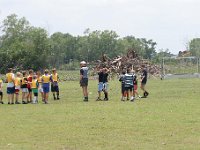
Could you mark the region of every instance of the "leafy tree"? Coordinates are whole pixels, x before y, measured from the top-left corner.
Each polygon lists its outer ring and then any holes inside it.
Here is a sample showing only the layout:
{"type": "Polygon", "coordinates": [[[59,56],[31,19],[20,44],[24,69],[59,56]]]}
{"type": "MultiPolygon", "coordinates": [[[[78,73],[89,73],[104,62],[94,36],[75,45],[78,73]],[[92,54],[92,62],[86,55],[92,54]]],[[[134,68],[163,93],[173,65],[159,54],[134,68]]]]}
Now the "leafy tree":
{"type": "Polygon", "coordinates": [[[200,38],[194,38],[196,39],[192,39],[189,44],[189,49],[193,56],[197,56],[200,57],[200,38]]]}

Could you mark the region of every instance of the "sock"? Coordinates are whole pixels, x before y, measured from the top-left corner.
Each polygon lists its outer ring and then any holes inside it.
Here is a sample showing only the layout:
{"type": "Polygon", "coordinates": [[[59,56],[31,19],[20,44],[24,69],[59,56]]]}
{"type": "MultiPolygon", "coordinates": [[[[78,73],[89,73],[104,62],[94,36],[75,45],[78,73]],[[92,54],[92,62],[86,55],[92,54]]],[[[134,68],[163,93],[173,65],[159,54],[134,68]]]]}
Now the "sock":
{"type": "Polygon", "coordinates": [[[108,94],[106,93],[104,93],[106,100],[108,98],[108,94]]]}
{"type": "Polygon", "coordinates": [[[57,93],[57,100],[59,97],[59,90],[57,93]]]}

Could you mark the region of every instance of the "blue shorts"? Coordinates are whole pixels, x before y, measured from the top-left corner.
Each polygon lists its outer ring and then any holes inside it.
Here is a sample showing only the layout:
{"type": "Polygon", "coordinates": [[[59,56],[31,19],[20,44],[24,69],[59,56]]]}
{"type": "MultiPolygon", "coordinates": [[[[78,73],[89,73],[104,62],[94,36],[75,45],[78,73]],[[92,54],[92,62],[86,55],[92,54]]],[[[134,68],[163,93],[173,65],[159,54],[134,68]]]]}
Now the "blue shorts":
{"type": "Polygon", "coordinates": [[[50,84],[48,83],[43,83],[43,85],[42,85],[44,93],[49,93],[49,88],[50,84]]]}
{"type": "Polygon", "coordinates": [[[7,94],[14,94],[15,92],[15,87],[7,87],[7,94]]]}
{"type": "Polygon", "coordinates": [[[106,82],[107,83],[99,82],[98,87],[98,92],[100,92],[105,90],[106,92],[108,89],[108,83],[106,82]]]}

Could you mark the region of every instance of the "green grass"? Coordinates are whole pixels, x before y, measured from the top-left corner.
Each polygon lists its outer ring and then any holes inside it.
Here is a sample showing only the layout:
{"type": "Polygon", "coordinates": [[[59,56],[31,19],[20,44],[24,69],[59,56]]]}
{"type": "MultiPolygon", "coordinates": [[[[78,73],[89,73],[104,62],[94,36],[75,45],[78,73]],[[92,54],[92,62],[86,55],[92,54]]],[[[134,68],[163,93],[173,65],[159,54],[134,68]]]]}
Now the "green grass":
{"type": "Polygon", "coordinates": [[[95,99],[97,95],[97,81],[90,81],[89,85],[90,97],[90,101],[87,103],[82,102],[82,94],[78,82],[72,81],[64,82],[60,84],[61,94],[61,101],[53,101],[51,96],[49,105],[40,104],[36,105],[0,105],[0,122],[1,126],[0,131],[0,149],[7,150],[29,150],[33,149],[44,150],[78,150],[131,150],[135,149],[144,150],[174,150],[189,150],[200,149],[200,92],[199,87],[200,83],[200,79],[174,79],[172,80],[149,80],[147,87],[150,93],[149,98],[138,100],[133,103],[120,101],[120,83],[117,81],[110,81],[110,101],[106,102],[96,102],[95,99]]]}

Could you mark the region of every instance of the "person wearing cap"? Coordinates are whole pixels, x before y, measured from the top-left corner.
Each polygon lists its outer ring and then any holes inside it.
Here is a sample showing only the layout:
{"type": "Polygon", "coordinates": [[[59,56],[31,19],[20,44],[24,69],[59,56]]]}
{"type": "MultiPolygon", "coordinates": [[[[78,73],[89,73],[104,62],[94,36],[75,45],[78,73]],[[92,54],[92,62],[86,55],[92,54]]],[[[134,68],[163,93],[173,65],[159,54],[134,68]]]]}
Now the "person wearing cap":
{"type": "Polygon", "coordinates": [[[51,74],[53,82],[51,84],[51,91],[53,94],[54,100],[59,100],[60,99],[59,96],[59,89],[58,85],[59,77],[57,71],[56,73],[56,68],[52,69],[52,74],[51,74]],[[55,94],[56,92],[56,96],[55,94]]]}
{"type": "Polygon", "coordinates": [[[80,73],[80,86],[81,86],[83,91],[84,101],[87,102],[88,100],[88,88],[87,90],[88,84],[88,69],[87,65],[85,61],[81,61],[83,62],[80,62],[80,68],[81,66],[80,73]]]}

